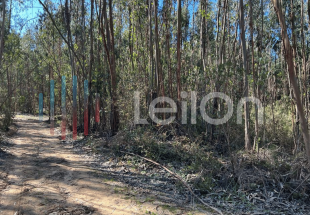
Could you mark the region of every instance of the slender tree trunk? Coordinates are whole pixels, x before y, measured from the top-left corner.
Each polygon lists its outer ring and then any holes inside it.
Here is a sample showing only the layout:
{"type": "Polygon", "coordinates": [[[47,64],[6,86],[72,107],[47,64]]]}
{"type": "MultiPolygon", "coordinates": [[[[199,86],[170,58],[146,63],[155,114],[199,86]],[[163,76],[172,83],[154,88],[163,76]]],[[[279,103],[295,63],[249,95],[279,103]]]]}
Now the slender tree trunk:
{"type": "MultiPolygon", "coordinates": [[[[263,0],[261,0],[261,20],[262,24],[260,36],[260,40],[259,53],[260,58],[262,58],[263,44],[264,28],[264,9],[263,0]]],[[[265,143],[265,129],[266,131],[265,124],[265,104],[263,104],[264,108],[264,117],[263,130],[264,128],[262,142],[265,143]]],[[[257,91],[260,98],[261,91],[259,83],[257,87],[258,88],[257,91]]],[[[262,73],[262,65],[260,65],[260,73],[262,73]]],[[[259,146],[258,148],[258,155],[259,153],[259,146]]]]}
{"type": "Polygon", "coordinates": [[[218,43],[219,39],[220,27],[220,22],[221,6],[221,0],[218,0],[218,6],[217,21],[217,26],[216,30],[217,28],[216,37],[216,45],[215,43],[216,48],[215,46],[216,51],[216,55],[217,65],[218,63],[218,55],[219,57],[218,53],[219,55],[218,51],[219,53],[218,43]]]}
{"type": "MultiPolygon", "coordinates": [[[[66,24],[67,30],[67,32],[68,36],[67,34],[68,39],[67,39],[71,47],[73,47],[71,32],[71,26],[70,28],[71,22],[71,11],[69,11],[69,4],[68,0],[66,0],[65,5],[66,24]]],[[[74,61],[71,50],[69,48],[69,55],[71,64],[72,74],[72,78],[74,74],[75,76],[75,66],[74,61]]]]}
{"type": "MultiPolygon", "coordinates": [[[[303,100],[305,108],[306,107],[308,107],[308,99],[307,80],[306,61],[306,53],[305,46],[304,29],[304,4],[303,0],[301,2],[301,33],[302,51],[302,64],[303,82],[303,89],[304,95],[302,100],[303,100]]],[[[306,117],[308,120],[308,113],[306,110],[306,117]]]]}
{"type": "Polygon", "coordinates": [[[310,23],[310,0],[308,0],[307,5],[308,19],[309,25],[310,23]]]}
{"type": "Polygon", "coordinates": [[[205,61],[205,57],[206,35],[206,20],[206,8],[205,1],[203,0],[200,1],[201,12],[200,29],[200,47],[201,63],[203,71],[204,73],[205,71],[206,65],[205,61]]]}
{"type": "Polygon", "coordinates": [[[150,80],[151,90],[149,93],[149,99],[147,103],[149,103],[147,104],[149,107],[149,104],[154,98],[153,99],[154,91],[154,72],[153,55],[153,48],[152,33],[153,29],[152,31],[152,0],[147,0],[149,1],[148,10],[149,32],[149,50],[150,54],[149,59],[149,70],[151,79],[150,80]]]}
{"type": "Polygon", "coordinates": [[[165,15],[166,33],[166,40],[167,58],[168,72],[169,84],[169,88],[168,86],[169,91],[169,95],[172,99],[173,97],[172,80],[171,62],[170,51],[170,20],[171,8],[171,4],[170,0],[166,0],[165,3],[166,3],[165,7],[166,7],[165,15]]]}
{"type": "Polygon", "coordinates": [[[116,134],[117,130],[118,132],[119,124],[119,113],[117,103],[117,89],[116,70],[115,59],[114,34],[113,15],[113,13],[112,0],[109,0],[109,18],[110,24],[111,42],[110,47],[111,53],[110,51],[111,56],[111,60],[110,58],[111,64],[110,74],[111,78],[112,96],[112,102],[111,113],[112,111],[111,120],[111,129],[113,134],[116,134]]]}
{"type": "MultiPolygon", "coordinates": [[[[94,0],[91,0],[91,7],[90,30],[90,50],[89,69],[89,78],[88,76],[89,82],[89,97],[88,101],[89,101],[88,107],[89,113],[88,112],[89,126],[89,130],[91,127],[91,123],[90,125],[91,120],[92,106],[92,74],[94,59],[94,54],[93,35],[93,23],[94,5],[94,0]]],[[[84,0],[83,1],[83,16],[84,18],[84,0]]],[[[83,26],[85,26],[85,19],[83,18],[83,26]]]]}
{"type": "MultiPolygon", "coordinates": [[[[295,15],[293,11],[294,9],[294,1],[292,0],[290,0],[290,5],[291,9],[290,18],[292,34],[292,49],[293,47],[292,53],[292,57],[296,60],[298,56],[297,55],[297,46],[295,30],[295,15]]],[[[295,129],[296,136],[298,139],[299,127],[299,115],[297,105],[297,103],[295,108],[296,110],[296,116],[295,114],[296,119],[295,124],[296,122],[295,129]]],[[[301,78],[299,77],[297,72],[298,70],[298,66],[296,61],[293,61],[294,67],[295,76],[297,76],[297,86],[299,81],[298,79],[301,78]]],[[[297,138],[297,145],[298,143],[299,142],[297,138]]],[[[302,92],[301,91],[301,96],[302,96],[302,92]]],[[[301,102],[302,100],[302,98],[301,97],[301,102]]]]}
{"type": "MultiPolygon", "coordinates": [[[[155,55],[155,59],[157,79],[157,95],[161,95],[163,97],[165,96],[164,89],[164,84],[163,73],[161,63],[161,52],[159,46],[159,37],[158,18],[158,14],[157,10],[158,6],[158,0],[155,0],[155,8],[154,6],[155,14],[155,50],[156,54],[155,55]]],[[[163,113],[162,115],[164,119],[165,118],[165,114],[163,113]]],[[[163,105],[165,104],[161,103],[161,107],[163,107],[163,105]]]]}
{"type": "MultiPolygon", "coordinates": [[[[249,1],[250,7],[250,20],[251,38],[251,42],[252,60],[252,64],[253,82],[253,92],[255,99],[257,96],[257,92],[256,94],[257,86],[256,87],[257,79],[257,75],[255,69],[254,52],[254,45],[253,26],[253,16],[252,1],[249,1]]],[[[253,146],[253,149],[254,151],[256,146],[258,148],[257,144],[258,134],[258,109],[257,105],[254,105],[255,111],[255,134],[253,146]]]]}
{"type": "Polygon", "coordinates": [[[130,3],[128,3],[129,19],[129,45],[130,57],[132,69],[132,71],[134,71],[134,67],[133,54],[133,48],[132,33],[132,23],[131,19],[132,21],[131,14],[132,16],[130,3]]]}
{"type": "Polygon", "coordinates": [[[177,79],[177,92],[178,106],[177,119],[180,120],[181,118],[181,40],[182,36],[181,27],[181,21],[182,17],[181,12],[181,0],[178,0],[177,3],[178,3],[177,22],[177,75],[176,73],[177,79]]]}
{"type": "Polygon", "coordinates": [[[159,40],[159,36],[158,19],[157,9],[158,7],[158,0],[155,0],[155,5],[154,10],[155,14],[155,63],[156,73],[157,79],[156,77],[157,83],[157,95],[159,95],[164,96],[163,87],[163,80],[161,68],[160,55],[159,40]]]}
{"type": "Polygon", "coordinates": [[[220,66],[223,62],[223,56],[225,55],[223,55],[225,43],[226,29],[226,22],[227,18],[226,20],[227,8],[228,0],[225,0],[224,3],[224,12],[222,20],[222,29],[221,34],[222,32],[222,37],[220,42],[219,51],[219,64],[220,66]]]}
{"type": "Polygon", "coordinates": [[[4,50],[5,40],[5,21],[6,9],[5,11],[6,6],[5,2],[7,1],[3,0],[2,3],[2,24],[1,28],[0,45],[0,69],[2,66],[2,58],[4,50]]]}
{"type": "Polygon", "coordinates": [[[8,120],[8,124],[5,126],[9,126],[10,125],[11,113],[11,102],[12,98],[11,91],[11,77],[9,69],[12,67],[10,65],[7,69],[7,94],[8,102],[6,106],[6,110],[5,115],[6,120],[8,120]]]}
{"type": "Polygon", "coordinates": [[[285,55],[286,61],[288,65],[289,75],[290,80],[292,85],[299,115],[300,118],[303,137],[305,143],[306,153],[308,160],[309,164],[310,162],[310,143],[309,132],[307,127],[307,123],[301,101],[300,94],[298,86],[294,69],[294,65],[292,49],[288,38],[286,25],[284,17],[282,10],[282,6],[279,0],[272,0],[276,14],[277,14],[278,18],[281,28],[282,40],[284,41],[285,55]]]}
{"type": "Polygon", "coordinates": [[[118,130],[119,126],[119,113],[117,103],[117,85],[115,65],[114,42],[113,14],[112,1],[112,0],[109,1],[109,21],[107,18],[107,4],[106,0],[104,0],[103,3],[101,10],[103,11],[99,14],[100,29],[106,54],[109,67],[110,77],[110,93],[112,102],[111,103],[111,109],[110,122],[112,134],[116,134],[118,130]],[[104,20],[104,25],[103,22],[103,18],[104,20]]]}
{"type": "MultiPolygon", "coordinates": [[[[248,80],[247,76],[248,72],[247,65],[247,58],[246,43],[245,38],[244,19],[244,9],[243,0],[240,0],[240,26],[239,24],[240,29],[242,46],[243,58],[244,79],[244,97],[248,97],[248,80]]],[[[245,118],[245,148],[246,150],[250,150],[251,148],[250,144],[249,125],[249,109],[248,104],[246,101],[244,110],[245,118]]]]}

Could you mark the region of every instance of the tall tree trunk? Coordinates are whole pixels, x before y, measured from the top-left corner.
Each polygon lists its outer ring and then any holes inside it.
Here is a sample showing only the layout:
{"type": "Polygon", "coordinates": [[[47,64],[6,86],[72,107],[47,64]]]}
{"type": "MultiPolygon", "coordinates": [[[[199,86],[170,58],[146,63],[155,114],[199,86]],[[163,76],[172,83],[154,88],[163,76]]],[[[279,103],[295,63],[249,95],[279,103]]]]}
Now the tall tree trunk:
{"type": "Polygon", "coordinates": [[[204,73],[205,71],[206,65],[205,60],[205,56],[206,38],[206,4],[205,0],[201,0],[200,2],[201,12],[200,29],[200,47],[201,63],[203,71],[204,73]]]}
{"type": "Polygon", "coordinates": [[[113,14],[112,0],[109,0],[109,25],[110,29],[109,29],[111,37],[109,55],[110,53],[110,68],[111,88],[112,103],[111,106],[111,117],[110,119],[112,134],[116,134],[119,128],[119,113],[117,103],[117,88],[116,71],[115,58],[114,35],[113,14]]]}
{"type": "MultiPolygon", "coordinates": [[[[301,33],[302,51],[302,63],[303,83],[303,89],[304,95],[302,101],[304,102],[304,106],[307,107],[308,107],[308,98],[307,81],[307,77],[306,72],[307,74],[306,67],[306,53],[305,46],[304,29],[304,4],[303,0],[301,2],[301,33]]],[[[308,113],[306,110],[306,119],[307,117],[308,113]]]]}
{"type": "Polygon", "coordinates": [[[166,34],[166,40],[167,58],[168,72],[169,84],[169,88],[168,86],[169,91],[169,95],[172,99],[173,97],[172,80],[171,62],[170,51],[170,23],[171,5],[171,0],[165,0],[165,16],[166,34]]]}
{"type": "MultiPolygon", "coordinates": [[[[257,75],[255,69],[254,52],[254,45],[253,26],[253,11],[252,6],[253,8],[252,1],[249,1],[250,7],[250,20],[251,38],[251,42],[252,60],[252,64],[253,82],[253,92],[255,99],[257,96],[257,85],[256,87],[257,79],[257,75]]],[[[257,144],[258,134],[258,109],[257,105],[254,105],[255,111],[255,134],[253,146],[253,149],[254,151],[256,146],[258,148],[257,144]]]]}
{"type": "MultiPolygon", "coordinates": [[[[88,71],[89,77],[88,76],[89,84],[89,97],[88,101],[89,101],[88,107],[89,113],[88,112],[89,126],[89,130],[91,127],[91,123],[90,125],[91,120],[92,106],[92,74],[94,58],[94,54],[93,35],[93,23],[94,5],[94,0],[91,0],[91,7],[90,30],[90,50],[89,69],[89,73],[88,71]]],[[[83,18],[83,27],[85,27],[85,19],[83,18]]],[[[84,0],[83,1],[83,16],[84,18],[84,0]]]]}
{"type": "Polygon", "coordinates": [[[177,75],[177,92],[178,106],[177,119],[180,120],[181,118],[181,37],[182,39],[181,24],[182,19],[181,12],[181,0],[178,0],[178,4],[177,19],[177,75]]]}
{"type": "MultiPolygon", "coordinates": [[[[66,0],[65,5],[65,9],[66,23],[68,42],[72,48],[73,46],[71,32],[71,26],[70,28],[71,22],[71,11],[69,9],[69,4],[68,0],[66,0]]],[[[72,75],[72,79],[75,74],[75,67],[74,60],[72,54],[72,52],[69,48],[69,54],[71,65],[72,75]]],[[[70,4],[71,6],[71,2],[70,0],[70,4]]]]}
{"type": "Polygon", "coordinates": [[[129,19],[129,45],[130,57],[132,69],[132,71],[134,71],[134,67],[133,54],[133,48],[132,33],[132,23],[131,19],[132,20],[131,16],[132,16],[130,3],[128,3],[129,19]]]}
{"type": "Polygon", "coordinates": [[[113,15],[112,0],[109,1],[109,21],[107,18],[107,4],[106,0],[103,0],[103,4],[101,9],[102,11],[98,17],[99,17],[100,26],[100,30],[102,35],[104,46],[106,54],[109,67],[111,92],[110,91],[112,103],[111,104],[111,109],[110,122],[112,134],[116,134],[118,130],[119,126],[119,113],[117,103],[117,85],[115,65],[114,46],[114,36],[113,19],[113,15]],[[104,25],[103,22],[103,18],[104,20],[104,25]]]}
{"type": "Polygon", "coordinates": [[[308,0],[307,5],[308,19],[309,25],[310,23],[310,0],[308,0]]]}
{"type": "MultiPolygon", "coordinates": [[[[264,9],[263,0],[261,0],[261,20],[262,24],[260,36],[260,40],[259,53],[260,58],[262,58],[263,45],[264,29],[264,9]]],[[[262,142],[265,143],[265,129],[266,131],[265,124],[265,104],[263,104],[264,108],[264,114],[263,131],[263,135],[262,142]]],[[[261,91],[260,86],[260,85],[257,86],[258,90],[257,91],[260,98],[261,91]]],[[[260,75],[262,72],[262,65],[260,65],[260,75]]],[[[259,152],[259,146],[258,148],[258,154],[259,152]]]]}
{"type": "Polygon", "coordinates": [[[153,55],[153,49],[152,32],[152,0],[147,0],[149,1],[148,10],[149,32],[149,53],[150,51],[149,59],[149,64],[150,80],[151,90],[149,93],[149,98],[147,102],[148,103],[147,105],[148,107],[150,103],[154,98],[153,99],[154,91],[154,72],[153,55]]]}
{"type": "Polygon", "coordinates": [[[301,100],[298,86],[294,69],[294,65],[292,49],[288,38],[286,25],[284,17],[282,10],[282,6],[280,1],[278,0],[272,0],[276,14],[277,14],[278,18],[282,31],[281,30],[282,39],[284,43],[285,54],[285,58],[288,65],[289,76],[292,86],[296,102],[299,115],[300,118],[303,137],[305,143],[306,153],[308,160],[309,164],[310,162],[310,143],[309,132],[307,128],[307,122],[305,116],[304,111],[301,100]]]}
{"type": "MultiPolygon", "coordinates": [[[[158,18],[158,14],[157,10],[158,6],[158,0],[155,0],[155,8],[154,6],[155,14],[155,53],[155,59],[157,79],[157,95],[161,95],[163,97],[165,96],[164,89],[164,81],[162,68],[161,61],[161,52],[159,46],[159,37],[158,18]]],[[[165,114],[163,112],[162,116],[165,118],[165,114]]],[[[165,104],[161,103],[161,107],[163,107],[163,105],[165,104]]]]}
{"type": "MultiPolygon", "coordinates": [[[[240,26],[239,24],[241,35],[242,49],[243,55],[243,59],[244,79],[244,97],[248,97],[248,80],[247,73],[248,75],[247,62],[247,54],[245,37],[244,20],[244,9],[243,0],[240,0],[240,26]]],[[[250,144],[249,125],[249,109],[248,104],[246,101],[244,110],[245,120],[245,148],[246,150],[250,150],[251,148],[250,144]]]]}
{"type": "Polygon", "coordinates": [[[2,21],[0,41],[0,69],[2,66],[2,58],[4,50],[5,40],[5,21],[6,9],[5,11],[6,6],[5,2],[7,1],[3,0],[2,3],[2,9],[1,7],[2,11],[2,21]]]}
{"type": "Polygon", "coordinates": [[[156,91],[158,96],[160,92],[159,81],[159,73],[158,52],[158,43],[157,45],[158,37],[158,30],[157,13],[157,0],[154,0],[154,10],[155,26],[155,57],[155,77],[156,91]]]}
{"type": "Polygon", "coordinates": [[[162,89],[162,75],[160,57],[159,39],[158,18],[157,10],[158,6],[158,0],[155,0],[154,14],[155,18],[155,65],[157,85],[157,95],[163,94],[162,89]]]}
{"type": "Polygon", "coordinates": [[[222,32],[222,37],[220,42],[219,51],[219,64],[220,66],[223,62],[223,56],[225,55],[223,55],[225,43],[226,29],[226,20],[228,19],[226,19],[228,0],[225,0],[224,3],[224,12],[222,20],[222,29],[221,34],[222,32]]]}

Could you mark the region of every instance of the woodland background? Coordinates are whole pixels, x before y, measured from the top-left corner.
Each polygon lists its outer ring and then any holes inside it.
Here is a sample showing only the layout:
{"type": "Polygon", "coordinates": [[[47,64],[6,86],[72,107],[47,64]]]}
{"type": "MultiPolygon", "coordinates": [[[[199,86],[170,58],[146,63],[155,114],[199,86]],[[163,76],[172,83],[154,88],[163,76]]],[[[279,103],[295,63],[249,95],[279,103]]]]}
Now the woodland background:
{"type": "MultiPolygon", "coordinates": [[[[4,131],[10,126],[16,112],[38,114],[38,103],[39,93],[43,93],[45,114],[49,115],[50,107],[49,100],[50,80],[55,80],[55,111],[57,123],[61,121],[61,76],[67,76],[67,128],[72,130],[72,77],[76,74],[78,82],[78,132],[83,133],[84,101],[83,81],[89,79],[89,126],[91,135],[110,137],[121,135],[126,144],[115,142],[115,150],[126,149],[164,163],[175,161],[185,164],[185,174],[199,174],[200,182],[195,185],[199,190],[206,190],[225,182],[219,182],[226,177],[225,183],[243,184],[238,177],[242,165],[246,170],[252,164],[274,173],[279,189],[288,197],[309,198],[309,188],[306,159],[310,159],[309,119],[309,92],[310,70],[309,58],[310,2],[302,0],[297,1],[289,0],[177,0],[83,0],[79,1],[67,0],[54,1],[48,0],[38,0],[42,9],[37,19],[28,23],[23,20],[14,20],[20,27],[12,27],[12,7],[24,7],[31,5],[31,1],[2,0],[0,7],[1,20],[0,25],[0,103],[1,127],[4,131]],[[141,118],[148,118],[148,105],[157,96],[168,96],[179,103],[188,100],[188,122],[190,122],[190,96],[182,100],[180,92],[197,91],[198,105],[204,96],[211,92],[221,92],[229,95],[234,104],[234,111],[241,98],[251,96],[259,98],[263,105],[263,125],[258,124],[257,108],[250,103],[245,104],[243,125],[236,124],[236,113],[226,124],[216,126],[207,123],[202,119],[197,105],[197,125],[181,125],[179,111],[175,122],[166,126],[152,124],[140,126],[134,125],[134,112],[133,99],[134,91],[141,91],[141,118]],[[95,95],[100,94],[100,123],[95,123],[95,95]],[[224,165],[235,177],[223,176],[213,181],[224,165]],[[290,179],[281,177],[290,173],[290,179]],[[304,182],[300,187],[295,181],[304,182]]],[[[227,113],[226,104],[220,99],[214,99],[207,104],[206,112],[210,117],[219,118],[227,113]]],[[[170,116],[158,115],[163,118],[170,116]]]]}

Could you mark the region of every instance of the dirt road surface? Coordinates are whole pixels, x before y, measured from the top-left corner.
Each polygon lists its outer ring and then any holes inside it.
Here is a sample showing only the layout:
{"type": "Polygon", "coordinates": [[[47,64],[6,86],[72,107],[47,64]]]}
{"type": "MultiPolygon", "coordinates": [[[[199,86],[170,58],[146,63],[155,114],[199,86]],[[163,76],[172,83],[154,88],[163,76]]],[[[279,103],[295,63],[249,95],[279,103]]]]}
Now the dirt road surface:
{"type": "Polygon", "coordinates": [[[50,130],[47,124],[41,123],[35,118],[30,119],[26,117],[17,117],[16,122],[18,129],[17,133],[12,137],[12,141],[6,152],[5,158],[1,158],[0,162],[3,171],[0,172],[2,179],[0,183],[0,215],[19,215],[23,214],[28,215],[61,215],[74,214],[74,215],[89,214],[176,214],[157,206],[156,201],[148,202],[140,202],[134,201],[125,194],[121,192],[116,192],[118,187],[117,182],[113,185],[107,184],[104,178],[96,176],[96,171],[89,166],[82,157],[75,153],[66,145],[61,143],[59,139],[50,135],[50,130]]]}

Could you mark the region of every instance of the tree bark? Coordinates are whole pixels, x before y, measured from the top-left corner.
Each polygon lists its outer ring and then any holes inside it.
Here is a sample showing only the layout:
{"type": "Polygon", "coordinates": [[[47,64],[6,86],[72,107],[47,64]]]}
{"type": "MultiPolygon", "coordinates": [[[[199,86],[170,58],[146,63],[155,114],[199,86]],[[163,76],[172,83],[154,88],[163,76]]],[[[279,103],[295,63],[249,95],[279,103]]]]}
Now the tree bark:
{"type": "MultiPolygon", "coordinates": [[[[243,59],[244,79],[244,97],[248,97],[248,80],[247,76],[248,72],[247,65],[247,58],[246,43],[245,38],[244,19],[244,9],[243,0],[240,0],[240,26],[239,24],[241,35],[242,49],[243,55],[243,59]]],[[[251,148],[250,144],[249,125],[249,108],[247,103],[246,101],[244,110],[245,118],[245,148],[246,150],[250,150],[251,148]]]]}
{"type": "Polygon", "coordinates": [[[206,17],[206,2],[203,0],[200,1],[201,12],[200,29],[200,47],[201,63],[203,72],[205,72],[206,65],[205,60],[205,56],[206,38],[206,17]]]}
{"type": "MultiPolygon", "coordinates": [[[[88,111],[89,109],[88,117],[89,129],[91,128],[91,124],[92,104],[92,74],[94,58],[94,54],[93,35],[93,22],[94,4],[94,0],[91,0],[91,7],[90,30],[90,50],[89,69],[89,73],[88,71],[89,78],[88,76],[89,82],[89,86],[88,111]]],[[[82,1],[83,5],[83,16],[84,18],[84,0],[82,1]]],[[[83,18],[83,27],[85,27],[85,19],[83,18]]]]}
{"type": "Polygon", "coordinates": [[[2,66],[2,58],[4,50],[5,40],[5,21],[6,9],[5,11],[6,6],[5,2],[7,1],[2,1],[2,24],[1,29],[0,46],[0,69],[2,66]]]}
{"type": "Polygon", "coordinates": [[[308,160],[309,164],[310,162],[310,145],[309,132],[307,128],[307,122],[305,116],[304,111],[301,100],[298,86],[294,69],[294,64],[293,57],[292,48],[290,44],[287,32],[287,29],[284,17],[282,10],[282,6],[280,1],[278,0],[272,0],[276,14],[277,14],[279,22],[281,27],[281,31],[282,39],[284,43],[285,54],[285,58],[288,65],[289,76],[292,86],[296,102],[299,115],[300,118],[303,137],[305,143],[306,153],[308,160]]]}
{"type": "MultiPolygon", "coordinates": [[[[254,51],[254,44],[253,27],[253,11],[252,6],[253,8],[252,1],[249,1],[250,7],[250,20],[251,38],[251,42],[252,60],[252,64],[253,82],[253,94],[256,99],[257,97],[257,85],[256,87],[257,79],[257,74],[255,70],[255,66],[254,51]]],[[[254,105],[255,111],[255,134],[253,146],[253,149],[254,151],[256,146],[258,148],[257,144],[258,134],[258,109],[257,105],[254,105]]]]}
{"type": "Polygon", "coordinates": [[[181,118],[181,39],[182,35],[181,28],[181,0],[178,0],[177,24],[177,75],[177,95],[178,105],[177,119],[180,120],[181,118]]]}
{"type": "Polygon", "coordinates": [[[149,0],[148,10],[149,32],[149,64],[150,80],[151,90],[149,93],[149,98],[147,102],[147,106],[149,106],[149,105],[154,98],[153,99],[154,89],[154,72],[153,55],[153,48],[152,31],[152,0],[149,0]]]}
{"type": "Polygon", "coordinates": [[[111,117],[110,119],[112,134],[116,134],[119,128],[119,113],[117,103],[117,84],[116,73],[115,60],[115,56],[114,37],[114,32],[113,17],[113,13],[112,0],[109,0],[109,15],[110,29],[111,39],[110,50],[110,54],[111,58],[110,61],[111,69],[110,67],[111,84],[112,92],[111,97],[112,95],[111,113],[111,117]]]}
{"type": "MultiPolygon", "coordinates": [[[[307,74],[306,67],[306,53],[305,46],[304,29],[304,5],[303,0],[301,2],[301,33],[302,51],[302,64],[303,82],[303,89],[304,95],[303,100],[305,108],[306,107],[308,107],[308,98],[307,81],[307,77],[306,72],[307,74]]],[[[306,119],[308,114],[308,113],[306,110],[306,119]]]]}
{"type": "Polygon", "coordinates": [[[130,57],[132,69],[132,71],[134,71],[134,67],[133,54],[133,48],[132,33],[132,23],[131,19],[132,21],[131,15],[132,15],[131,11],[131,7],[129,1],[128,3],[129,19],[129,45],[130,57]]]}
{"type": "Polygon", "coordinates": [[[167,58],[168,71],[169,83],[169,88],[168,86],[169,91],[169,95],[172,99],[173,98],[172,81],[171,63],[170,50],[170,20],[171,8],[171,4],[170,0],[166,0],[165,3],[166,3],[165,7],[166,7],[165,15],[166,33],[166,40],[167,58]]]}

